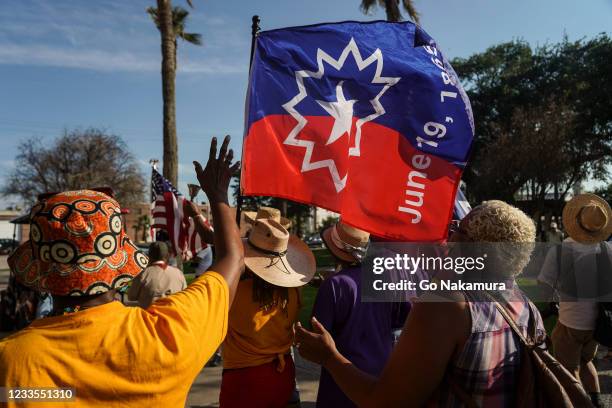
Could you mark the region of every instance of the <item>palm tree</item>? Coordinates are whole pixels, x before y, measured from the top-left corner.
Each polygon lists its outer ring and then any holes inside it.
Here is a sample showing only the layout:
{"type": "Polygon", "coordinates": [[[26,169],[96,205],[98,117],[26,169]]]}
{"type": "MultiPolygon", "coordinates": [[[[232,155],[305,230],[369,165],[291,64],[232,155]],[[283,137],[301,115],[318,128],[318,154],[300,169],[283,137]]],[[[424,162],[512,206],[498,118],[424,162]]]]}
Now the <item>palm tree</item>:
{"type": "MultiPolygon", "coordinates": [[[[202,43],[200,34],[185,32],[185,26],[189,12],[181,7],[172,7],[171,0],[157,0],[157,8],[151,7],[146,9],[161,34],[162,71],[163,117],[163,175],[174,185],[178,185],[178,149],[176,129],[175,82],[177,63],[177,39],[179,38],[189,43],[198,45],[202,43]]],[[[192,7],[191,0],[186,1],[192,7]]]]}
{"type": "MultiPolygon", "coordinates": [[[[361,10],[366,14],[368,13],[377,6],[384,7],[385,11],[386,11],[387,21],[397,22],[403,20],[403,18],[400,9],[400,0],[361,0],[361,10]]],[[[401,0],[404,9],[408,14],[408,15],[415,23],[419,23],[419,15],[415,8],[412,0],[401,0]]]]}

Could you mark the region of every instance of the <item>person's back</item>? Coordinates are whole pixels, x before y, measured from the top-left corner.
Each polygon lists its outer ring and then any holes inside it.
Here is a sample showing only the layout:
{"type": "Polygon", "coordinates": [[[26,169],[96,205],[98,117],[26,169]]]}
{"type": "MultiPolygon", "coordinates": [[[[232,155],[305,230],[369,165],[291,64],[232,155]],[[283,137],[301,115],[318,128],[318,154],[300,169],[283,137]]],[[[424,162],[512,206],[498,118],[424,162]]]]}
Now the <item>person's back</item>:
{"type": "Polygon", "coordinates": [[[260,365],[274,361],[284,361],[284,356],[288,353],[293,340],[292,325],[297,321],[300,305],[299,292],[298,288],[288,288],[286,304],[282,306],[279,302],[263,308],[258,302],[253,300],[253,292],[254,278],[240,280],[235,301],[229,315],[229,327],[227,336],[224,342],[222,352],[224,369],[230,369],[241,368],[260,365]]]}
{"type": "Polygon", "coordinates": [[[78,406],[97,407],[142,406],[183,406],[191,383],[224,338],[227,326],[228,287],[223,278],[215,273],[206,273],[183,292],[161,299],[148,309],[126,307],[116,301],[74,313],[36,320],[28,328],[0,341],[0,384],[6,387],[69,387],[74,389],[78,406]]]}
{"type": "Polygon", "coordinates": [[[239,283],[235,301],[230,312],[228,333],[222,348],[224,367],[219,401],[222,408],[242,407],[263,408],[279,408],[287,406],[295,387],[295,366],[290,352],[293,341],[293,325],[297,322],[300,303],[299,287],[310,281],[314,275],[316,267],[314,255],[300,239],[292,235],[278,222],[269,218],[260,218],[255,221],[248,238],[244,243],[246,272],[239,283]]]}
{"type": "Polygon", "coordinates": [[[555,356],[559,362],[579,379],[590,396],[595,407],[603,406],[600,400],[600,388],[597,370],[593,362],[597,352],[598,345],[594,338],[598,312],[597,300],[602,300],[601,296],[608,296],[610,291],[609,267],[612,263],[612,246],[604,242],[612,232],[612,210],[607,202],[601,197],[591,194],[580,194],[572,198],[563,209],[563,225],[569,236],[562,247],[549,251],[540,280],[548,284],[559,293],[559,318],[551,335],[555,356]]]}
{"type": "MultiPolygon", "coordinates": [[[[454,355],[448,366],[445,376],[445,387],[440,387],[440,391],[432,400],[440,407],[462,406],[462,402],[455,390],[455,386],[467,393],[478,406],[489,407],[508,407],[514,405],[521,361],[521,344],[520,340],[497,309],[495,304],[481,292],[464,292],[471,321],[471,332],[462,349],[454,355]]],[[[512,317],[526,337],[530,315],[534,316],[538,339],[544,339],[546,334],[541,317],[536,307],[517,287],[506,295],[506,299],[511,299],[505,303],[512,317]]]]}
{"type": "MultiPolygon", "coordinates": [[[[598,274],[597,259],[597,254],[601,252],[601,247],[597,245],[585,245],[577,242],[571,238],[567,238],[562,249],[562,266],[558,266],[555,261],[551,263],[561,271],[561,277],[565,273],[570,276],[575,286],[566,292],[563,287],[556,287],[559,291],[559,322],[568,327],[579,330],[594,330],[597,316],[597,302],[592,299],[596,299],[598,274]]],[[[603,243],[608,250],[607,256],[612,260],[612,249],[603,243]]]]}
{"type": "Polygon", "coordinates": [[[159,299],[180,291],[187,287],[186,281],[183,272],[179,269],[175,267],[161,263],[157,263],[149,266],[138,276],[133,280],[128,293],[129,300],[137,300],[140,307],[145,308],[149,307],[152,303],[159,299]]]}
{"type": "MultiPolygon", "coordinates": [[[[361,266],[355,266],[344,269],[321,283],[313,309],[313,315],[331,334],[339,351],[354,363],[356,367],[371,375],[380,375],[393,348],[394,330],[403,327],[409,308],[409,303],[361,302],[361,266]]],[[[317,407],[350,407],[355,405],[343,393],[326,370],[322,369],[317,399],[317,407]]]]}
{"type": "MultiPolygon", "coordinates": [[[[115,407],[134,406],[183,406],[192,381],[225,336],[228,314],[244,264],[242,243],[229,205],[227,192],[231,174],[237,170],[237,164],[229,167],[234,153],[228,149],[229,137],[225,137],[217,159],[215,137],[211,144],[210,157],[205,169],[194,161],[198,179],[209,200],[212,212],[218,226],[214,239],[219,255],[212,269],[219,271],[206,273],[185,290],[160,300],[148,309],[128,308],[113,300],[118,292],[145,268],[149,259],[127,237],[121,221],[121,209],[110,192],[83,190],[41,195],[31,211],[30,240],[19,247],[8,260],[9,266],[21,283],[37,290],[51,292],[54,302],[53,316],[38,320],[22,331],[0,341],[0,386],[10,388],[70,387],[74,389],[76,400],[53,403],[53,406],[115,407]]],[[[195,220],[198,233],[205,228],[195,204],[187,202],[184,212],[195,220]]],[[[39,400],[19,401],[19,407],[42,406],[39,400]]],[[[18,405],[9,400],[9,407],[18,405]]]]}
{"type": "MultiPolygon", "coordinates": [[[[516,368],[520,366],[520,340],[515,337],[490,298],[484,300],[469,293],[445,290],[439,285],[437,290],[433,288],[411,303],[411,309],[400,337],[380,376],[368,375],[340,352],[331,335],[317,320],[313,319],[313,332],[300,327],[295,330],[299,352],[305,358],[323,365],[347,396],[360,407],[393,406],[486,406],[495,407],[512,405],[518,389],[516,368]]],[[[482,279],[481,272],[490,278],[500,279],[515,290],[514,278],[521,273],[531,258],[531,243],[535,242],[535,224],[527,215],[518,209],[500,201],[492,200],[475,207],[461,222],[450,238],[449,242],[527,243],[509,251],[487,251],[495,267],[473,274],[470,279],[482,279]]],[[[505,299],[518,302],[511,305],[513,318],[522,319],[521,326],[526,327],[526,311],[532,309],[537,327],[543,335],[541,320],[536,309],[519,293],[505,299]]],[[[467,272],[457,273],[451,269],[438,272],[436,279],[459,281],[467,280],[467,272]]]]}

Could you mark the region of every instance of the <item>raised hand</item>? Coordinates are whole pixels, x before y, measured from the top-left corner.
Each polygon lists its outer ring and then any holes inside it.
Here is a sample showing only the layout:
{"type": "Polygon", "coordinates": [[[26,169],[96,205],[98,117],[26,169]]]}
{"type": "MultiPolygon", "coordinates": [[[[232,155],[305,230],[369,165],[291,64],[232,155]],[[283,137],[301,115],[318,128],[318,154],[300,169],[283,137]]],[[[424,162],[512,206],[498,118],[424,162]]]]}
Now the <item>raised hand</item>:
{"type": "Polygon", "coordinates": [[[184,211],[187,216],[194,218],[201,213],[200,209],[194,201],[185,200],[184,205],[184,211]]]}
{"type": "Polygon", "coordinates": [[[199,162],[194,162],[195,169],[199,183],[209,199],[210,207],[214,224],[214,234],[210,234],[212,231],[204,225],[202,217],[196,217],[196,225],[201,236],[205,242],[214,241],[216,252],[216,259],[210,269],[220,274],[228,284],[229,292],[229,305],[233,302],[240,277],[244,269],[244,251],[238,228],[234,220],[234,216],[228,204],[228,189],[231,176],[239,169],[239,163],[231,164],[233,157],[233,151],[228,149],[230,137],[226,136],[217,157],[217,139],[213,138],[211,142],[209,159],[204,170],[199,162]]]}
{"type": "Polygon", "coordinates": [[[239,167],[239,161],[232,165],[233,155],[233,150],[228,148],[230,137],[229,135],[225,137],[217,158],[217,138],[213,137],[210,148],[210,153],[208,161],[204,169],[198,161],[193,162],[200,185],[211,203],[218,202],[228,203],[228,190],[230,179],[239,167]]]}

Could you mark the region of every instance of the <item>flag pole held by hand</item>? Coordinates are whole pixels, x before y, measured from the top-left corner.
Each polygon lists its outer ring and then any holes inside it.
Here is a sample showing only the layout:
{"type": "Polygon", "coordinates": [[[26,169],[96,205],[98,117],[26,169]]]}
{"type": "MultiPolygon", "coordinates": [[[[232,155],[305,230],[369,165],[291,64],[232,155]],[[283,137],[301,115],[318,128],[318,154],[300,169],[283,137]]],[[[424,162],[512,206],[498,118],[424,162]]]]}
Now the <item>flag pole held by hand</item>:
{"type": "MultiPolygon", "coordinates": [[[[252,36],[251,41],[251,46],[249,64],[249,76],[250,74],[250,69],[252,65],[257,35],[260,30],[260,18],[257,14],[252,17],[252,28],[251,32],[252,36]]],[[[238,194],[236,206],[236,222],[239,228],[240,227],[241,213],[243,198],[240,185],[241,171],[240,172],[238,182],[238,194]]],[[[246,128],[245,131],[246,134],[246,128]]]]}

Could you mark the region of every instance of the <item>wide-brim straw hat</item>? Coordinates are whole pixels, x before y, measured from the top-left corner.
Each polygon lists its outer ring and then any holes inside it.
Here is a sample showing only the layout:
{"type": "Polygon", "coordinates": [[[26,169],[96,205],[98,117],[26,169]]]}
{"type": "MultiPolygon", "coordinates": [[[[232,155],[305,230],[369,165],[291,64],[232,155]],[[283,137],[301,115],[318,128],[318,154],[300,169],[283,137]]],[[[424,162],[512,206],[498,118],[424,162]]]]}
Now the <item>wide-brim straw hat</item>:
{"type": "Polygon", "coordinates": [[[125,286],[148,265],[148,257],[133,244],[124,231],[119,204],[111,196],[98,191],[86,190],[58,193],[41,200],[32,207],[30,214],[30,239],[20,246],[8,259],[8,264],[19,282],[38,291],[45,292],[61,296],[77,296],[97,294],[125,286]]]}
{"type": "Polygon", "coordinates": [[[596,243],[606,240],[612,233],[612,210],[608,202],[596,195],[587,193],[578,195],[574,197],[564,206],[562,217],[563,225],[566,231],[571,238],[578,242],[585,243],[596,243]]]}
{"type": "Polygon", "coordinates": [[[306,244],[297,237],[291,234],[278,222],[271,219],[261,219],[255,221],[248,238],[243,239],[245,254],[245,264],[248,269],[264,280],[274,285],[282,287],[298,287],[307,284],[313,277],[316,271],[316,262],[313,254],[306,244]]]}
{"type": "Polygon", "coordinates": [[[346,224],[340,220],[338,223],[321,231],[321,237],[326,246],[332,254],[338,258],[347,262],[361,262],[362,258],[365,254],[369,241],[370,234],[364,231],[346,224]]]}
{"type": "Polygon", "coordinates": [[[280,210],[272,207],[260,207],[257,212],[251,211],[244,212],[245,221],[253,225],[256,220],[263,219],[272,219],[277,222],[281,224],[285,229],[289,229],[292,225],[292,221],[286,217],[282,217],[280,210]]]}

